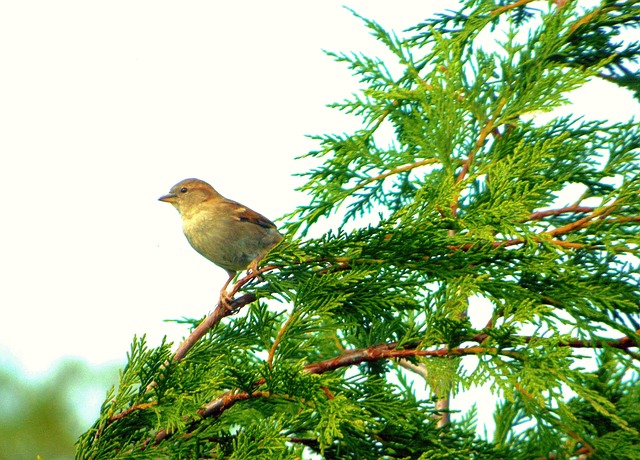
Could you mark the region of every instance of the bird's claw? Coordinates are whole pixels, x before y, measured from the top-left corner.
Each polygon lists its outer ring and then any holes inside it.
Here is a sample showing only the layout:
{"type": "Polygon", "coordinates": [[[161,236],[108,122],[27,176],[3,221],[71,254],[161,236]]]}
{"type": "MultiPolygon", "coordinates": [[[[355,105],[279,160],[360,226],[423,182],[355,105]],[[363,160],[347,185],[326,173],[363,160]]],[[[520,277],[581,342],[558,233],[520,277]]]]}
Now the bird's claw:
{"type": "Polygon", "coordinates": [[[257,261],[253,261],[247,268],[246,271],[247,275],[251,276],[255,278],[259,281],[263,281],[261,274],[260,270],[259,272],[257,261]]]}
{"type": "Polygon", "coordinates": [[[226,310],[231,310],[232,308],[233,297],[232,297],[225,291],[221,291],[219,299],[219,305],[225,309],[226,310]]]}

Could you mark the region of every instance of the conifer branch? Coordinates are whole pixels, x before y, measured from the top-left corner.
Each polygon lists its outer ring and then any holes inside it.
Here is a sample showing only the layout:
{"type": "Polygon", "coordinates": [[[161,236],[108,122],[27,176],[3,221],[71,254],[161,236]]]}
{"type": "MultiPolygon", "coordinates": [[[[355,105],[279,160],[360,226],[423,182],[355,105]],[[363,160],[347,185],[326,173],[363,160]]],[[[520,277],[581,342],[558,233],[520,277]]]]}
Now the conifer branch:
{"type": "Polygon", "coordinates": [[[575,32],[582,26],[587,24],[599,16],[606,13],[618,10],[620,8],[610,7],[596,7],[596,8],[578,19],[572,24],[569,30],[569,36],[575,32]]]}
{"type": "Polygon", "coordinates": [[[405,358],[401,358],[398,362],[399,365],[404,368],[421,376],[426,381],[428,377],[428,371],[425,365],[421,363],[415,364],[405,358]]]}
{"type": "MultiPolygon", "coordinates": [[[[499,101],[491,117],[481,131],[474,145],[463,164],[461,169],[456,179],[457,184],[461,183],[467,175],[470,169],[476,153],[482,149],[488,136],[496,131],[496,122],[507,101],[503,96],[499,101]]],[[[438,427],[442,428],[450,422],[450,415],[449,411],[450,403],[450,390],[444,395],[439,395],[435,408],[439,410],[441,415],[438,423],[438,427]]],[[[454,217],[457,215],[460,193],[458,190],[451,205],[451,212],[454,217]]],[[[454,235],[454,230],[448,230],[449,237],[454,235]]],[[[467,316],[466,310],[460,314],[460,316],[467,316]]]]}
{"type": "MultiPolygon", "coordinates": [[[[559,246],[576,249],[585,248],[589,246],[581,243],[568,242],[555,239],[547,239],[547,237],[554,237],[564,235],[589,226],[596,217],[602,219],[611,214],[617,207],[617,203],[611,205],[606,207],[593,209],[590,215],[584,217],[557,228],[532,235],[532,239],[539,242],[548,242],[559,246]]],[[[524,239],[516,238],[515,239],[498,241],[492,243],[494,248],[507,247],[526,243],[524,239]]],[[[600,222],[609,223],[619,223],[636,222],[640,221],[640,216],[632,216],[628,217],[622,217],[605,220],[600,220],[600,222]]],[[[456,250],[468,250],[472,248],[473,244],[467,244],[459,247],[453,246],[449,248],[456,250]]],[[[568,211],[571,212],[583,212],[581,211],[568,211]]],[[[545,213],[545,210],[540,213],[545,213]]]]}
{"type": "MultiPolygon", "coordinates": [[[[450,348],[424,349],[418,348],[421,343],[403,344],[403,349],[398,349],[399,342],[392,342],[375,345],[364,349],[347,350],[340,356],[304,366],[304,372],[312,374],[320,374],[336,370],[340,368],[381,360],[398,359],[404,360],[413,357],[441,357],[486,354],[500,354],[521,360],[520,352],[513,350],[506,350],[495,347],[474,346],[450,348]]],[[[575,348],[603,348],[607,347],[625,350],[631,348],[640,347],[640,343],[626,336],[616,340],[605,339],[588,341],[577,339],[557,344],[557,346],[575,348]]],[[[229,391],[206,405],[198,414],[203,417],[217,416],[237,402],[248,399],[250,395],[244,392],[229,391]]],[[[489,334],[481,333],[473,337],[473,341],[481,343],[487,338],[489,334]]],[[[526,336],[521,338],[527,343],[540,337],[526,336]]],[[[256,387],[265,383],[265,379],[261,379],[255,383],[256,387]]]]}
{"type": "Polygon", "coordinates": [[[589,247],[585,244],[572,242],[561,240],[556,239],[552,239],[550,240],[546,240],[547,242],[560,247],[571,249],[583,249],[589,247]]]}
{"type": "MultiPolygon", "coordinates": [[[[488,348],[476,346],[449,349],[445,348],[431,350],[417,349],[418,343],[412,345],[404,344],[403,346],[412,348],[395,349],[399,342],[391,342],[377,345],[363,349],[349,350],[337,357],[304,366],[304,372],[312,374],[320,374],[346,367],[374,361],[421,356],[430,357],[458,356],[467,354],[502,353],[516,358],[519,353],[512,351],[500,351],[496,348],[488,348]]],[[[246,392],[228,391],[205,406],[198,414],[203,417],[218,416],[237,402],[248,399],[250,395],[246,392]]],[[[265,379],[261,379],[253,386],[258,386],[264,383],[265,379]]]]}
{"type": "Polygon", "coordinates": [[[157,405],[157,401],[150,401],[152,402],[136,404],[118,413],[113,415],[107,419],[104,425],[99,428],[96,432],[94,436],[94,440],[99,439],[104,429],[116,421],[124,418],[136,411],[145,410],[157,405]]]}
{"type": "Polygon", "coordinates": [[[180,345],[174,354],[173,360],[178,361],[182,360],[189,350],[210,330],[214,327],[225,317],[234,314],[243,307],[250,303],[254,302],[256,298],[255,294],[247,293],[236,299],[233,299],[229,305],[222,302],[219,303],[211,314],[200,323],[180,345]]]}
{"type": "Polygon", "coordinates": [[[266,265],[258,267],[256,271],[250,271],[243,277],[238,280],[232,287],[228,294],[232,297],[239,292],[242,287],[243,287],[252,280],[257,278],[259,279],[262,274],[273,270],[280,267],[273,265],[266,265]]]}
{"type": "MultiPolygon", "coordinates": [[[[420,349],[420,342],[405,343],[402,349],[398,349],[399,342],[392,342],[375,345],[364,349],[347,350],[340,356],[304,366],[303,371],[310,374],[321,374],[342,368],[380,360],[399,359],[403,361],[407,358],[416,357],[440,357],[487,354],[499,354],[517,359],[522,359],[519,351],[500,349],[496,347],[472,346],[451,348],[445,347],[434,349],[420,349]]],[[[210,417],[216,417],[239,402],[254,398],[271,397],[272,393],[260,391],[245,392],[236,390],[229,390],[197,411],[200,418],[192,422],[192,428],[203,418],[210,417]]],[[[602,348],[609,347],[627,351],[631,348],[640,347],[640,343],[627,336],[615,340],[603,339],[586,341],[579,339],[558,343],[559,347],[582,348],[602,348]]],[[[112,416],[107,425],[126,416],[135,411],[149,409],[154,403],[147,403],[133,406],[119,414],[112,416]]],[[[161,429],[154,438],[156,444],[168,438],[170,434],[167,430],[161,429]]],[[[472,340],[481,344],[489,336],[484,332],[474,336],[472,340]]],[[[256,388],[265,383],[265,379],[261,378],[252,385],[256,388]]],[[[521,338],[527,343],[540,337],[526,336],[521,338]]],[[[524,395],[526,390],[520,388],[524,395]]]]}
{"type": "Polygon", "coordinates": [[[597,217],[601,216],[605,216],[611,213],[617,208],[617,204],[615,202],[608,206],[602,208],[598,208],[594,210],[591,214],[587,216],[570,223],[558,228],[544,232],[541,235],[557,236],[566,234],[578,229],[583,228],[590,224],[591,221],[597,217]]]}
{"type": "Polygon", "coordinates": [[[616,224],[625,223],[640,222],[640,216],[622,216],[624,217],[619,217],[607,220],[607,223],[611,223],[616,224]]]}
{"type": "MultiPolygon", "coordinates": [[[[469,153],[466,160],[464,161],[461,169],[456,179],[456,183],[461,183],[469,172],[476,153],[483,147],[488,136],[493,132],[496,127],[496,122],[507,101],[503,96],[499,101],[492,115],[480,132],[474,146],[469,153]]],[[[457,215],[459,192],[454,199],[451,207],[453,216],[457,215]]]]}
{"type": "Polygon", "coordinates": [[[525,5],[534,1],[536,0],[519,0],[511,4],[505,5],[496,9],[491,12],[491,16],[497,16],[507,11],[524,6],[525,5]]]}
{"type": "MultiPolygon", "coordinates": [[[[179,346],[175,353],[173,358],[176,362],[182,360],[187,353],[207,332],[213,328],[225,317],[236,313],[245,306],[255,301],[258,298],[253,293],[246,293],[241,296],[232,300],[228,305],[222,302],[219,302],[213,312],[203,320],[179,346]]],[[[234,284],[228,296],[232,297],[245,285],[253,279],[258,277],[263,273],[278,268],[272,265],[267,265],[260,268],[254,272],[248,273],[234,284]]]]}
{"type": "Polygon", "coordinates": [[[350,193],[352,193],[362,189],[371,183],[386,179],[387,177],[398,174],[404,172],[410,171],[419,167],[439,162],[439,160],[432,158],[422,160],[409,164],[400,166],[393,169],[380,174],[376,176],[365,180],[360,183],[347,191],[350,193]]]}
{"type": "Polygon", "coordinates": [[[285,322],[278,332],[278,333],[269,351],[267,361],[269,367],[272,367],[274,355],[277,348],[281,341],[284,334],[288,327],[294,319],[297,319],[297,312],[292,312],[288,319],[285,322]]]}
{"type": "MultiPolygon", "coordinates": [[[[576,450],[572,458],[576,458],[580,460],[586,459],[587,454],[592,453],[592,448],[584,446],[586,447],[581,447],[576,450]]],[[[566,458],[563,456],[561,456],[555,453],[551,453],[548,455],[540,458],[537,460],[555,460],[559,458],[566,458]]]]}
{"type": "Polygon", "coordinates": [[[549,216],[555,216],[570,213],[586,213],[593,212],[596,208],[592,207],[580,206],[576,205],[572,205],[567,207],[542,211],[538,211],[533,213],[529,216],[527,220],[539,220],[549,216]]]}
{"type": "MultiPolygon", "coordinates": [[[[560,346],[565,346],[573,348],[600,348],[609,347],[623,350],[627,350],[630,348],[640,347],[640,342],[627,336],[614,340],[608,339],[586,340],[572,340],[565,343],[561,343],[560,346]]],[[[531,341],[534,337],[526,337],[527,342],[531,341]]],[[[640,334],[640,329],[635,333],[640,334]]]]}

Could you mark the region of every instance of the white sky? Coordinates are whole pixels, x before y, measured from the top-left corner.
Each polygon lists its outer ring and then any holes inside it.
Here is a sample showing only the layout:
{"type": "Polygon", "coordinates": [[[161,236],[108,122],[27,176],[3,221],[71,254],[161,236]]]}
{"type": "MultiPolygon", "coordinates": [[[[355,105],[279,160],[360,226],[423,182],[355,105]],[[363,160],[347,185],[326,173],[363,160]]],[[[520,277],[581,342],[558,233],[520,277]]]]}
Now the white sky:
{"type": "MultiPolygon", "coordinates": [[[[356,85],[345,68],[335,63],[320,50],[366,50],[377,44],[357,20],[336,1],[225,2],[83,1],[3,2],[0,6],[0,123],[1,181],[5,194],[0,235],[0,303],[4,315],[0,327],[0,360],[17,360],[30,374],[44,371],[62,356],[76,355],[95,363],[123,359],[134,333],[147,333],[154,344],[165,334],[179,340],[183,328],[162,322],[165,318],[199,317],[210,309],[226,274],[191,250],[181,232],[178,212],[156,199],[184,177],[199,177],[212,183],[220,192],[274,219],[304,202],[293,190],[301,181],[291,176],[306,169],[292,159],[314,147],[304,134],[348,130],[345,117],[323,106],[349,95],[356,85]]],[[[390,8],[386,1],[355,1],[350,5],[392,27],[405,27],[429,13],[419,1],[405,2],[407,8],[390,8]]]]}
{"type": "MultiPolygon", "coordinates": [[[[172,207],[156,199],[185,177],[206,179],[222,193],[274,219],[305,202],[293,189],[301,182],[291,174],[307,170],[304,163],[293,159],[315,147],[305,134],[351,131],[355,121],[323,106],[346,97],[358,87],[345,66],[333,62],[321,49],[379,54],[383,50],[342,4],[398,32],[429,16],[441,2],[369,0],[190,2],[144,1],[60,1],[0,2],[0,145],[3,203],[0,227],[0,364],[15,366],[33,377],[44,373],[63,357],[79,357],[92,364],[123,361],[134,334],[147,334],[153,346],[165,335],[177,342],[186,330],[163,319],[201,316],[214,307],[215,297],[227,274],[191,250],[181,232],[179,216],[172,207]]],[[[626,92],[607,84],[594,84],[578,93],[575,107],[565,109],[593,117],[625,120],[639,109],[626,92]]]]}

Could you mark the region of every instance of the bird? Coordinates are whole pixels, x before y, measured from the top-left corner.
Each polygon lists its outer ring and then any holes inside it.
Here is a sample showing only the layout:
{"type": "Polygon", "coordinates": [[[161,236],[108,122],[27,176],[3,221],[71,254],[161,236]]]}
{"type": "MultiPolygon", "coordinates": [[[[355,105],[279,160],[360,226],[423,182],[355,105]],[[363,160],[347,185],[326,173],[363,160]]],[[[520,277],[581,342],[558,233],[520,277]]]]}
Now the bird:
{"type": "Polygon", "coordinates": [[[184,233],[191,246],[201,255],[226,271],[229,276],[220,293],[220,300],[228,306],[231,300],[227,292],[227,287],[238,271],[256,272],[259,261],[275,246],[282,240],[283,236],[274,223],[262,215],[239,203],[225,198],[206,182],[195,178],[189,178],[181,181],[174,185],[167,194],[160,197],[159,201],[171,203],[180,214],[184,233]]]}

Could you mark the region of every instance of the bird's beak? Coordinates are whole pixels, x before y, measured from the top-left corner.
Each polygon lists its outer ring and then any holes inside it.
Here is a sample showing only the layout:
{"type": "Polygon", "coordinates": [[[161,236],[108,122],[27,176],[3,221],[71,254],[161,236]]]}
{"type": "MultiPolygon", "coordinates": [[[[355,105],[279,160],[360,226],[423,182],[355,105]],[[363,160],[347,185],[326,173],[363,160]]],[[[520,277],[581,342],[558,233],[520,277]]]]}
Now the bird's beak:
{"type": "Polygon", "coordinates": [[[169,194],[165,195],[164,195],[159,198],[159,202],[160,201],[171,203],[175,202],[177,195],[172,193],[169,194]]]}

